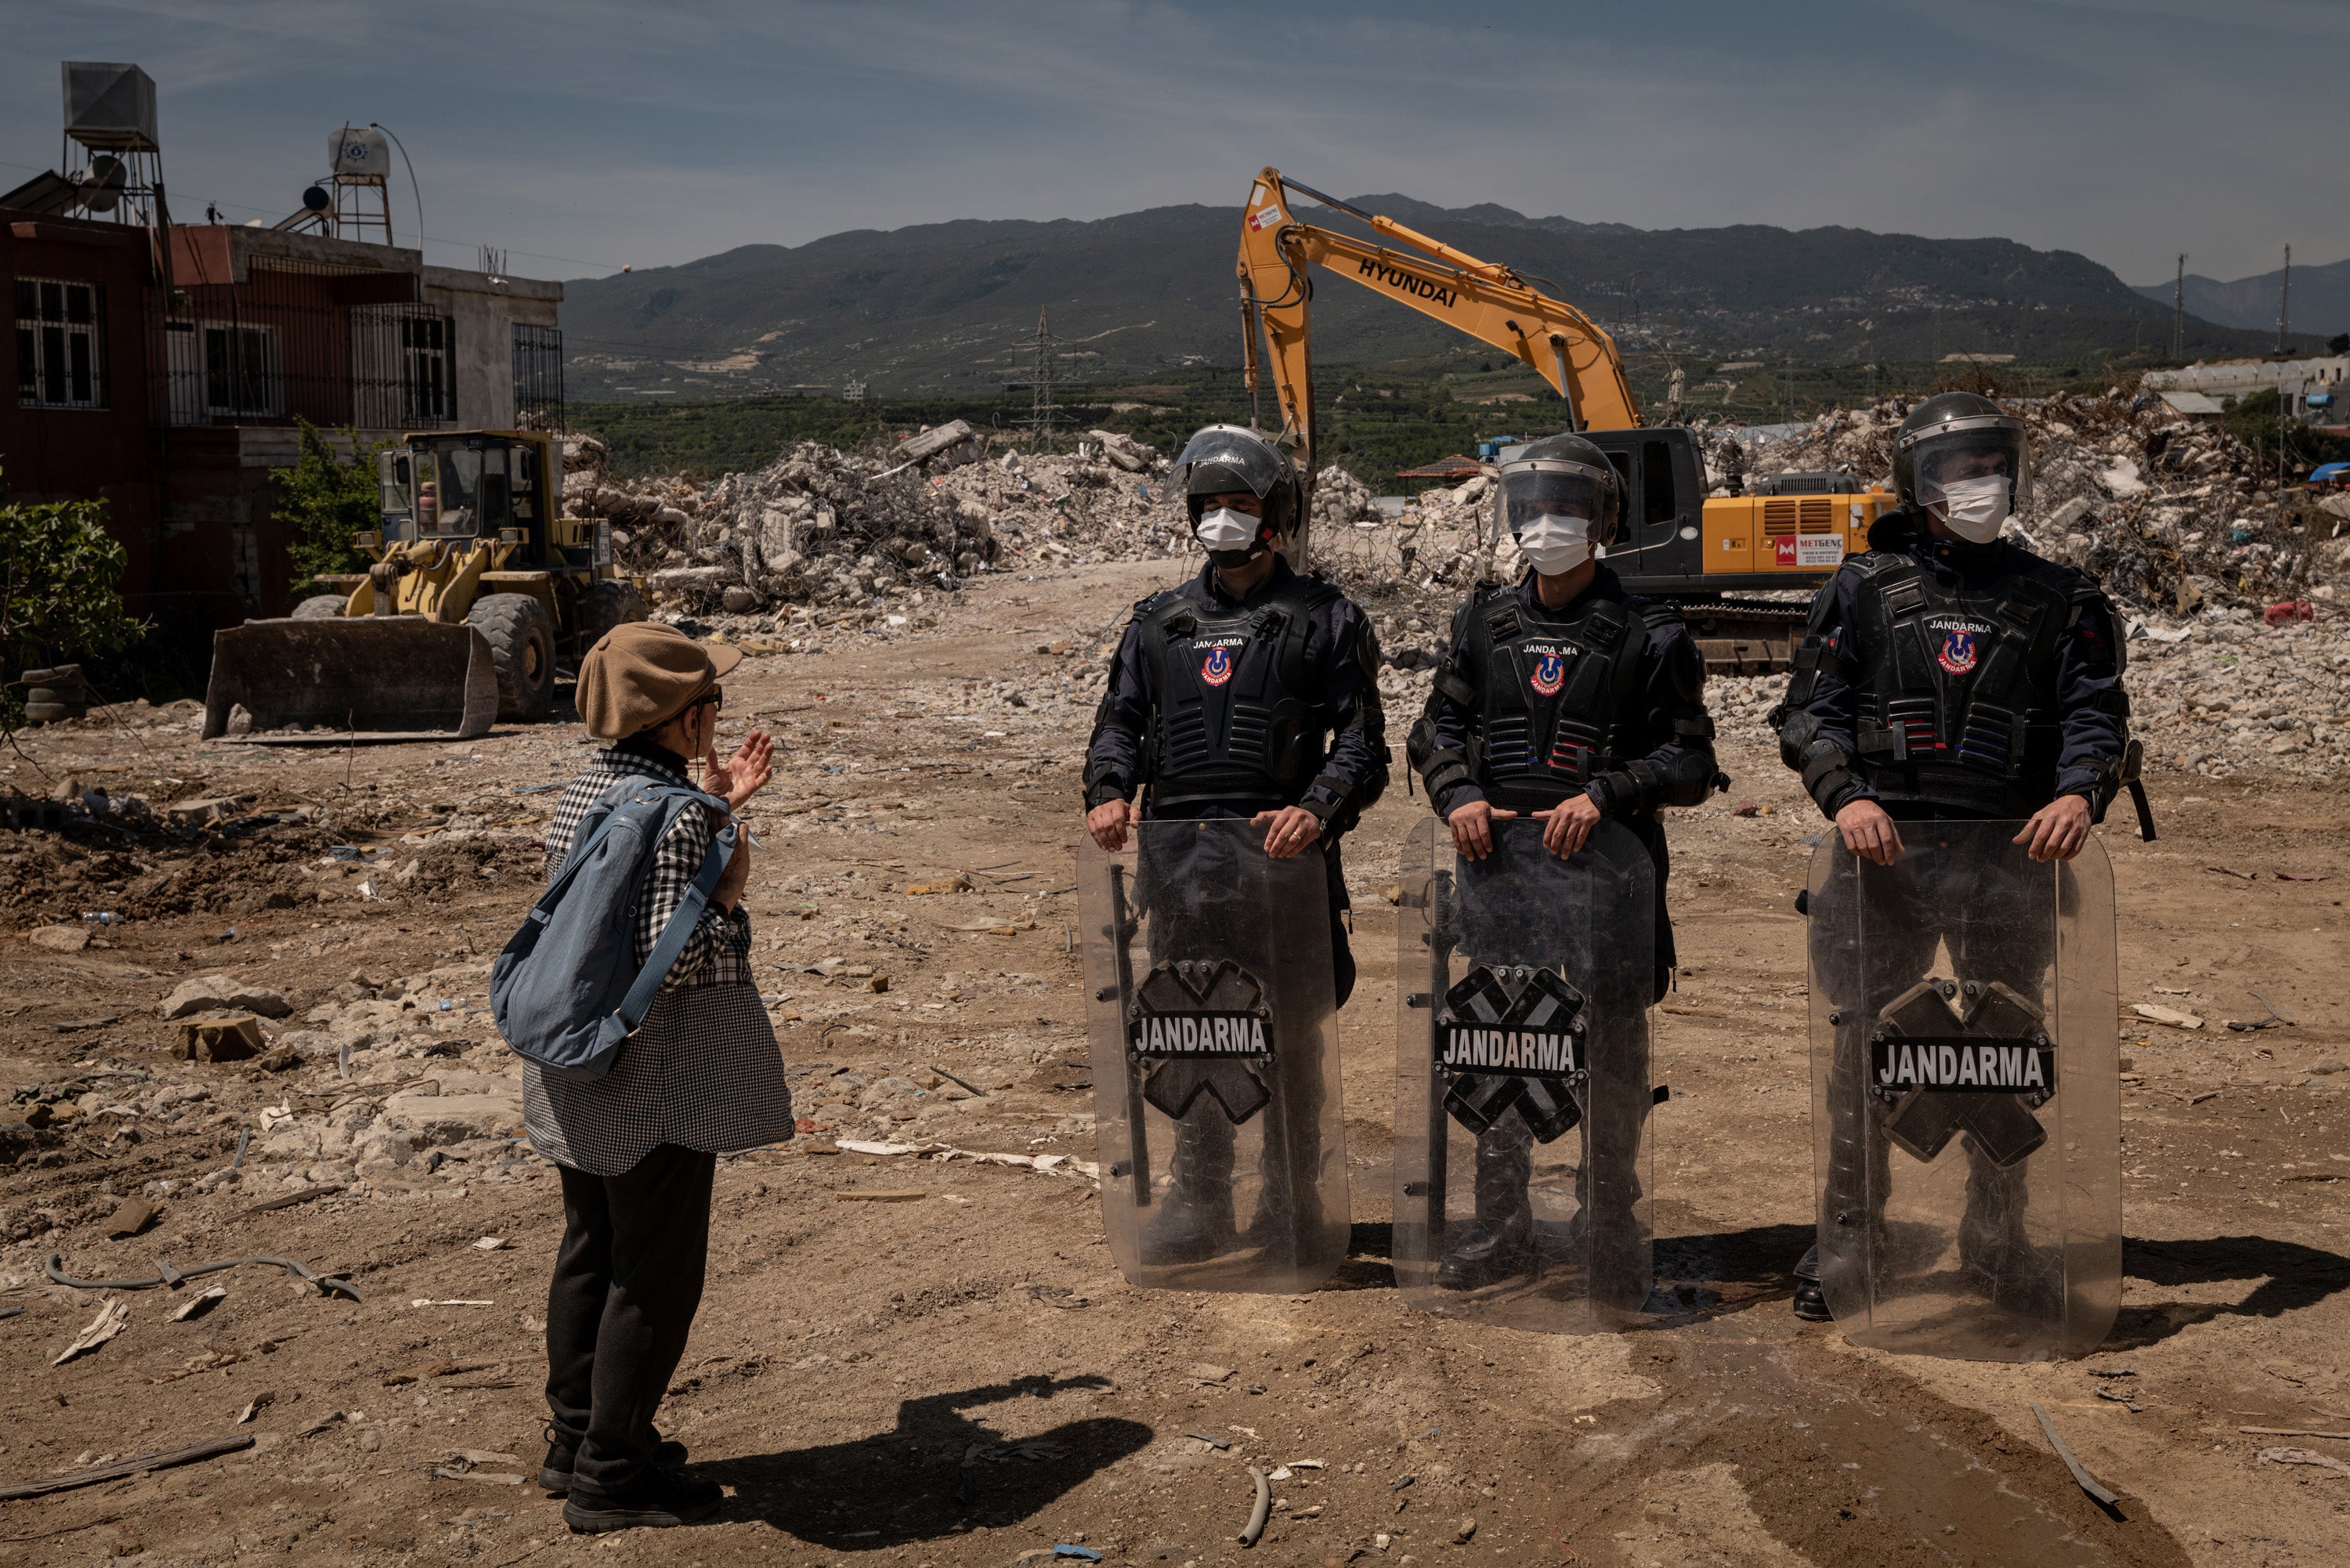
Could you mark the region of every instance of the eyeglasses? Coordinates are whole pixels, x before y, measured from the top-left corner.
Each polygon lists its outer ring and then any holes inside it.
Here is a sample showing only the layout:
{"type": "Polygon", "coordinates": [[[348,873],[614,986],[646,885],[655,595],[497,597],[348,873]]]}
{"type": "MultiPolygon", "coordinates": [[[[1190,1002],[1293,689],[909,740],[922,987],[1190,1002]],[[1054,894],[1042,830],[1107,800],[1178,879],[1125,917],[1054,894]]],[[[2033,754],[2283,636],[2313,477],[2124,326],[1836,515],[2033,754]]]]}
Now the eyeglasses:
{"type": "Polygon", "coordinates": [[[687,711],[705,706],[723,706],[723,686],[714,683],[708,691],[697,697],[688,704],[687,711]]]}

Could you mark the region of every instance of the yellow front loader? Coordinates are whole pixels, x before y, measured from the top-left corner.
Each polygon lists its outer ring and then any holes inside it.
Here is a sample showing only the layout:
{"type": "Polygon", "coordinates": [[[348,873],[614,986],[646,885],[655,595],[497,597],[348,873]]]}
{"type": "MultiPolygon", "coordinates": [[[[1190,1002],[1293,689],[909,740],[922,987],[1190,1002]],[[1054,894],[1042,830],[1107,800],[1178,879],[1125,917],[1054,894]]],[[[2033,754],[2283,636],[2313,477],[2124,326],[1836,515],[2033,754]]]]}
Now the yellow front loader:
{"type": "Polygon", "coordinates": [[[254,739],[312,742],[354,732],[377,739],[474,736],[498,722],[537,722],[550,710],[559,658],[576,663],[611,627],[646,616],[641,587],[614,569],[608,522],[562,516],[559,444],[545,431],[477,431],[418,434],[380,454],[380,528],[356,535],[354,545],[373,558],[366,573],[317,578],[333,590],[304,600],[288,618],[254,621],[216,633],[203,735],[227,734],[241,707],[254,739]]]}

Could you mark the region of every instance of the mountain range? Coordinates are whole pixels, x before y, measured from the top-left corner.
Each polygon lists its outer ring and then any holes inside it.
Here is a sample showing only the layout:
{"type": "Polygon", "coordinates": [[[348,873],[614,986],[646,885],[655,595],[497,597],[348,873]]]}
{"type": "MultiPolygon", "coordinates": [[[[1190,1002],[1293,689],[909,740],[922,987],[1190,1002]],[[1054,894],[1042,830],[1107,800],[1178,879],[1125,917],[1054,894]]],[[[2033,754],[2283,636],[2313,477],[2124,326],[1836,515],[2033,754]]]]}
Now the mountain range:
{"type": "MultiPolygon", "coordinates": [[[[2266,332],[2272,346],[2284,274],[2282,269],[2227,282],[2191,273],[2185,277],[2184,302],[2189,314],[2220,326],[2266,332]]],[[[2291,276],[2290,324],[2300,332],[2324,338],[2350,331],[2350,258],[2325,265],[2294,266],[2291,276]]],[[[2176,279],[2136,286],[2136,292],[2168,307],[2174,303],[2176,279]]]]}
{"type": "MultiPolygon", "coordinates": [[[[994,392],[1031,378],[1040,316],[1056,340],[1056,374],[1095,381],[1240,360],[1234,263],[1239,208],[1191,204],[1154,208],[1094,221],[967,220],[837,234],[797,246],[750,244],[674,266],[568,283],[562,310],[573,397],[702,397],[864,382],[874,393],[994,392]]],[[[1662,231],[1523,214],[1495,204],[1446,210],[1391,192],[1351,201],[1539,280],[1615,332],[1623,349],[1833,366],[1984,353],[2091,363],[2167,349],[2170,311],[2085,256],[1996,239],[1934,239],[1846,228],[1792,230],[1762,225],[1662,231]]],[[[1317,359],[1361,366],[1449,358],[1492,364],[1499,356],[1431,319],[1319,274],[1315,315],[1317,359]]],[[[2273,332],[2191,320],[2190,355],[2258,354],[2273,344],[2273,332]]],[[[1302,219],[1361,234],[1365,227],[1336,209],[1300,206],[1302,219]]]]}

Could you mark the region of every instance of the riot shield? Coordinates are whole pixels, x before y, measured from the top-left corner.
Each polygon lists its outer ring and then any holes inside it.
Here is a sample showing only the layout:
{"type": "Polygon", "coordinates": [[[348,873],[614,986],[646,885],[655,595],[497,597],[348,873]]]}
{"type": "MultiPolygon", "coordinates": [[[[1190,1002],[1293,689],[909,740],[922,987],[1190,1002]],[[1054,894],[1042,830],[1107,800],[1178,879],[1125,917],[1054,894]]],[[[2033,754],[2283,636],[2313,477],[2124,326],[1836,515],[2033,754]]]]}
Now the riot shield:
{"type": "Polygon", "coordinates": [[[1527,817],[1493,824],[1493,852],[1480,861],[1460,857],[1445,826],[1430,818],[1408,839],[1400,884],[1394,1269],[1408,1306],[1544,1332],[1598,1332],[1620,1326],[1643,1308],[1652,1286],[1648,1117],[1651,1097],[1647,1017],[1655,981],[1653,863],[1640,841],[1618,823],[1602,823],[1575,856],[1565,860],[1543,848],[1543,824],[1527,817]]]}
{"type": "Polygon", "coordinates": [[[1889,1350],[1975,1359],[2032,1361],[2091,1352],[2113,1325],[2121,1295],[2121,1223],[2116,955],[2110,866],[2095,836],[2071,863],[2033,863],[2012,840],[2022,826],[2013,822],[1903,822],[1904,850],[1891,867],[1854,857],[1832,831],[1815,853],[1808,894],[1815,1168],[1822,1289],[1835,1320],[1853,1342],[1889,1350]]]}
{"type": "Polygon", "coordinates": [[[1229,820],[1148,820],[1131,828],[1127,850],[1107,855],[1088,839],[1080,846],[1079,889],[1107,1239],[1123,1275],[1139,1287],[1295,1293],[1316,1289],[1346,1259],[1349,1227],[1326,869],[1318,846],[1285,860],[1265,856],[1263,829],[1229,820]]]}

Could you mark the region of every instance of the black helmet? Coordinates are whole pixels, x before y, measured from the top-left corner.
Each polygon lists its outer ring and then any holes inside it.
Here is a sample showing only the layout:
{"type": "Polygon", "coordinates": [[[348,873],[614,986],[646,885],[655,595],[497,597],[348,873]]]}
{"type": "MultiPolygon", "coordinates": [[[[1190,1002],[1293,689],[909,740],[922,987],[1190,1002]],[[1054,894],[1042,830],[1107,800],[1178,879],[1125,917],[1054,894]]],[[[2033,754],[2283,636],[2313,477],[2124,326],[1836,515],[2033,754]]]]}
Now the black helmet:
{"type": "Polygon", "coordinates": [[[1205,427],[1195,433],[1174,463],[1174,478],[1183,487],[1189,520],[1197,532],[1208,497],[1243,492],[1255,495],[1263,504],[1262,520],[1255,537],[1244,549],[1209,549],[1219,565],[1237,566],[1295,534],[1303,514],[1303,486],[1287,454],[1262,433],[1238,425],[1217,424],[1205,427]]]}
{"type": "Polygon", "coordinates": [[[2005,459],[2005,475],[2012,483],[2011,510],[2022,513],[2031,493],[2028,447],[2023,421],[2002,411],[1992,400],[1971,392],[1952,391],[1934,395],[1918,403],[1902,422],[1894,440],[1893,473],[1897,494],[1903,506],[1921,509],[1942,499],[1942,486],[1958,459],[1972,457],[1988,474],[1999,472],[1998,459],[2005,459]]]}
{"type": "Polygon", "coordinates": [[[1623,511],[1623,486],[1610,460],[1596,445],[1577,435],[1563,433],[1536,440],[1503,463],[1496,495],[1496,532],[1515,535],[1540,514],[1563,514],[1590,519],[1595,546],[1614,542],[1623,511]]]}

